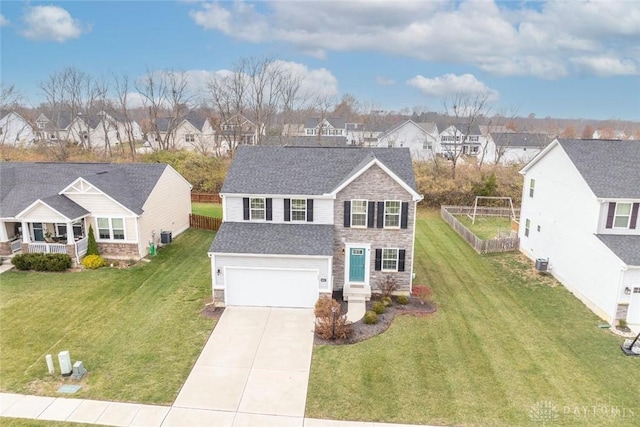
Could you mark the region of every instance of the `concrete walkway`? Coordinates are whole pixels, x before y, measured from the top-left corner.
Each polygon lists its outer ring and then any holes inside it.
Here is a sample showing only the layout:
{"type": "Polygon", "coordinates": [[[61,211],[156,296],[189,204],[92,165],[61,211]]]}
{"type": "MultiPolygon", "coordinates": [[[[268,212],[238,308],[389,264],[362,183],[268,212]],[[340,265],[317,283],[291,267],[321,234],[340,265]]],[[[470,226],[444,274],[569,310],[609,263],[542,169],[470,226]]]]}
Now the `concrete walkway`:
{"type": "Polygon", "coordinates": [[[408,425],[311,419],[304,417],[308,382],[313,344],[314,315],[311,309],[294,309],[227,307],[172,406],[161,406],[67,398],[60,398],[0,393],[0,417],[9,417],[129,427],[330,427],[398,427],[408,425]]]}

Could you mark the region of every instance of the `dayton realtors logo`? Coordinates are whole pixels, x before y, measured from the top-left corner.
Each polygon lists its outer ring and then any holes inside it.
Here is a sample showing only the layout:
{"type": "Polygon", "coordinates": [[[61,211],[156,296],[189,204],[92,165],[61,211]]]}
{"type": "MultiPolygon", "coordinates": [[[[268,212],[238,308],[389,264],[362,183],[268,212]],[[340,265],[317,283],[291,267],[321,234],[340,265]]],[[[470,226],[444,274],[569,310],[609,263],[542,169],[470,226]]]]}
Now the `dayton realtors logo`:
{"type": "Polygon", "coordinates": [[[614,405],[610,401],[600,400],[590,405],[567,405],[559,406],[550,401],[540,401],[533,404],[530,409],[529,414],[530,419],[535,422],[540,422],[544,426],[555,422],[566,421],[580,422],[588,424],[593,423],[599,420],[615,421],[630,420],[636,418],[637,414],[633,409],[614,405]]]}

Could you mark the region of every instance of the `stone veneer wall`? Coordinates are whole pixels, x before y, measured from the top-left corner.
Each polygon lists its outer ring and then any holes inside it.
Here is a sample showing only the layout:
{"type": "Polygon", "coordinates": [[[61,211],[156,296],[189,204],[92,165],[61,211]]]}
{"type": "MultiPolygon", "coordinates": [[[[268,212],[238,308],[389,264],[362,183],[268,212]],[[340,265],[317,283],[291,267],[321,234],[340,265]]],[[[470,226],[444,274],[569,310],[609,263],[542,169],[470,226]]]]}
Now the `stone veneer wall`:
{"type": "Polygon", "coordinates": [[[374,165],[337,194],[334,206],[334,219],[335,223],[333,269],[333,289],[343,289],[345,274],[344,270],[346,254],[342,252],[345,246],[342,239],[347,243],[371,243],[371,249],[369,256],[370,285],[374,293],[378,288],[377,283],[388,275],[394,275],[399,285],[398,291],[405,294],[410,291],[413,259],[413,233],[416,204],[412,199],[411,195],[397,183],[378,166],[374,165]],[[376,202],[388,200],[398,200],[409,203],[408,222],[406,229],[361,228],[344,228],[344,200],[363,199],[376,202]],[[405,271],[392,273],[375,271],[375,248],[396,248],[406,250],[405,261],[405,271]]]}
{"type": "Polygon", "coordinates": [[[126,259],[132,258],[135,259],[139,259],[138,246],[134,243],[98,243],[98,247],[100,254],[103,258],[126,259]]]}
{"type": "Polygon", "coordinates": [[[10,255],[12,254],[11,247],[11,242],[0,242],[0,255],[5,256],[10,255]]]}

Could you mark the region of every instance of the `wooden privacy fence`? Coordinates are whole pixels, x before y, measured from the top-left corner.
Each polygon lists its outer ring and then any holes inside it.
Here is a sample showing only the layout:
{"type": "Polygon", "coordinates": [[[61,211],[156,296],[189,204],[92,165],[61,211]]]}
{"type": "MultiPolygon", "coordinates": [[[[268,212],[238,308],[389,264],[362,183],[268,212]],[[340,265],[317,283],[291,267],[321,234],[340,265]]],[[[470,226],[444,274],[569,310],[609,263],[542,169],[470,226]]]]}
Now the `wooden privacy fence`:
{"type": "Polygon", "coordinates": [[[214,231],[218,230],[220,226],[222,221],[220,218],[216,218],[200,215],[190,214],[189,219],[190,227],[195,228],[214,231]]]}
{"type": "Polygon", "coordinates": [[[192,202],[201,203],[221,203],[221,199],[219,195],[220,194],[208,193],[204,193],[192,192],[191,195],[191,200],[192,202]]]}
{"type": "MultiPolygon", "coordinates": [[[[481,216],[500,217],[511,217],[512,215],[511,208],[507,207],[500,207],[478,206],[476,209],[476,216],[481,217],[481,216]]],[[[455,215],[472,215],[474,210],[474,206],[443,206],[440,208],[445,208],[450,214],[455,215]]],[[[519,218],[520,213],[520,209],[514,209],[514,211],[516,218],[519,218]]]]}
{"type": "MultiPolygon", "coordinates": [[[[505,252],[518,250],[519,246],[519,239],[515,233],[510,237],[504,237],[487,240],[483,240],[479,238],[456,218],[454,217],[453,213],[460,214],[467,213],[464,209],[469,209],[473,210],[473,207],[451,206],[441,206],[441,217],[466,241],[480,254],[499,252],[505,252]]],[[[507,208],[508,214],[503,216],[511,217],[511,210],[507,208]]]]}

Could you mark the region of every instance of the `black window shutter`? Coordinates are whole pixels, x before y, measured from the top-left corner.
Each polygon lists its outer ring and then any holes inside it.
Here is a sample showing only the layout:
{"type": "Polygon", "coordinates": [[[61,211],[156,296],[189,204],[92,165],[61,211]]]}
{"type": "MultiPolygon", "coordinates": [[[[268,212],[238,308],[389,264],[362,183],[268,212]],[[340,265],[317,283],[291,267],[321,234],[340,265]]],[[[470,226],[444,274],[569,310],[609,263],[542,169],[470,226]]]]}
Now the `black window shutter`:
{"type": "Polygon", "coordinates": [[[344,201],[344,227],[350,227],[350,209],[351,205],[350,201],[344,201]]]}
{"type": "Polygon", "coordinates": [[[377,215],[377,228],[383,228],[384,226],[384,213],[385,215],[384,208],[384,202],[378,202],[377,205],[377,210],[378,208],[377,215]]]}
{"type": "Polygon", "coordinates": [[[367,222],[367,226],[368,228],[372,228],[374,227],[375,219],[375,202],[371,201],[369,202],[368,203],[368,211],[367,213],[368,217],[367,222]]]}
{"type": "Polygon", "coordinates": [[[405,229],[408,228],[408,210],[409,206],[408,202],[402,202],[401,207],[401,228],[405,229]]]}
{"type": "Polygon", "coordinates": [[[375,249],[375,271],[381,271],[382,267],[382,249],[375,249]]]}
{"type": "Polygon", "coordinates": [[[398,253],[398,271],[400,272],[404,272],[405,270],[405,262],[406,250],[399,250],[398,253]]]}
{"type": "Polygon", "coordinates": [[[313,199],[307,199],[306,203],[307,215],[307,222],[313,222],[313,199]]]}
{"type": "Polygon", "coordinates": [[[290,199],[286,198],[284,200],[284,221],[290,221],[290,207],[291,203],[290,199]]]}
{"type": "Polygon", "coordinates": [[[266,208],[266,219],[267,221],[271,221],[272,219],[272,198],[266,198],[265,202],[266,208]]]}
{"type": "Polygon", "coordinates": [[[616,204],[615,202],[610,202],[608,208],[608,212],[607,216],[606,227],[607,229],[611,229],[613,226],[614,218],[615,214],[616,204]]]}
{"type": "Polygon", "coordinates": [[[250,220],[249,200],[249,198],[243,198],[243,204],[244,220],[250,220]]]}
{"type": "Polygon", "coordinates": [[[638,212],[640,208],[640,203],[633,203],[632,208],[631,218],[630,229],[636,229],[638,216],[638,212]]]}

